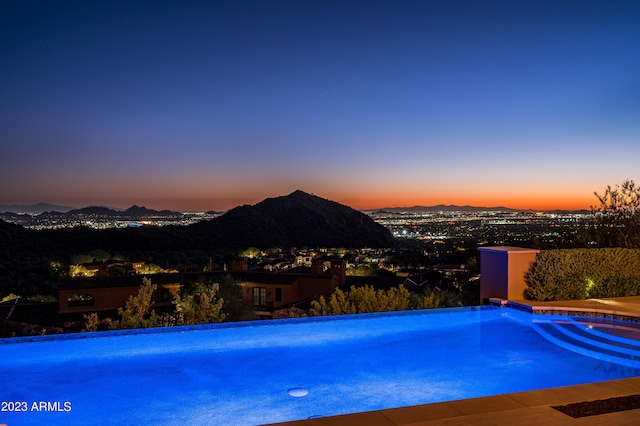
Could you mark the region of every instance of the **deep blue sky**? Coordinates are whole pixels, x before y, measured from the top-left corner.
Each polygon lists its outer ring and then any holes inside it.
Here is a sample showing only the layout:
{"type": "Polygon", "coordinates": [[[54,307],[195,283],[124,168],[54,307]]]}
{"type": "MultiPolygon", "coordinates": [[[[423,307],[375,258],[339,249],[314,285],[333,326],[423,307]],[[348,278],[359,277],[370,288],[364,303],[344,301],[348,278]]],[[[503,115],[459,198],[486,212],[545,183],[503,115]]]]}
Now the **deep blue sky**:
{"type": "Polygon", "coordinates": [[[301,189],[359,208],[446,203],[541,208],[586,208],[597,201],[592,193],[631,178],[640,181],[640,1],[183,1],[1,1],[0,6],[0,204],[47,202],[74,206],[103,205],[125,208],[135,203],[152,208],[183,210],[224,209],[301,189]]]}

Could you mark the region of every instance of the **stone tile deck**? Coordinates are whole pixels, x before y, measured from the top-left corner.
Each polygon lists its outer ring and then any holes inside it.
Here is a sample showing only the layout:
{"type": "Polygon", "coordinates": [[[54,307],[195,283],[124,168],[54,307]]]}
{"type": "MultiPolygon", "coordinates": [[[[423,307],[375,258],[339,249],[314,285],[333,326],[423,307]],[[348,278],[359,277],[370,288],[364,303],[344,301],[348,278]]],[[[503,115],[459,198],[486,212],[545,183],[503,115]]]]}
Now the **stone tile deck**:
{"type": "MultiPolygon", "coordinates": [[[[508,394],[383,410],[282,423],[277,424],[283,426],[373,426],[498,425],[621,425],[634,426],[640,424],[640,408],[579,418],[573,418],[552,408],[553,406],[632,395],[640,393],[640,377],[626,379],[508,394]]],[[[542,312],[550,309],[571,312],[589,312],[597,314],[630,317],[640,322],[640,296],[632,297],[551,302],[510,301],[534,312],[542,312]]]]}

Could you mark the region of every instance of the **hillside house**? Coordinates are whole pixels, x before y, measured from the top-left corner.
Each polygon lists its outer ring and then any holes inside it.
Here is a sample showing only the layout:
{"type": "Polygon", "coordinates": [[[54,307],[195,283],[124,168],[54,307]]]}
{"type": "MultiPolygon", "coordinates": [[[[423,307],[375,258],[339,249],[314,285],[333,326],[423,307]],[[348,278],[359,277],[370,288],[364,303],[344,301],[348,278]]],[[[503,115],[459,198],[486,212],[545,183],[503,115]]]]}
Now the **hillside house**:
{"type": "Polygon", "coordinates": [[[272,316],[273,311],[329,295],[340,285],[344,284],[346,280],[346,263],[342,260],[327,261],[320,259],[315,259],[312,263],[311,273],[292,273],[280,272],[276,273],[251,271],[246,269],[246,263],[240,260],[233,263],[231,274],[242,287],[245,299],[253,305],[256,311],[256,315],[263,318],[272,316]],[[327,262],[329,267],[324,267],[327,262]]]}
{"type": "Polygon", "coordinates": [[[262,270],[248,270],[248,262],[246,258],[233,260],[230,271],[222,271],[191,273],[171,273],[147,275],[104,276],[60,279],[59,284],[59,313],[85,313],[112,310],[124,307],[128,298],[137,293],[145,276],[159,287],[154,294],[154,307],[169,306],[184,283],[197,281],[199,277],[210,275],[215,276],[228,273],[243,287],[244,298],[254,306],[259,317],[270,317],[274,310],[290,306],[331,294],[336,287],[344,283],[346,279],[346,265],[344,261],[330,261],[318,260],[314,262],[310,273],[276,272],[269,272],[262,270]]]}
{"type": "Polygon", "coordinates": [[[144,277],[150,278],[153,284],[157,284],[158,288],[154,295],[154,306],[169,306],[180,288],[181,274],[155,274],[149,275],[102,276],[61,279],[58,284],[59,308],[59,313],[90,312],[113,310],[124,307],[128,298],[136,294],[143,282],[144,277]]]}

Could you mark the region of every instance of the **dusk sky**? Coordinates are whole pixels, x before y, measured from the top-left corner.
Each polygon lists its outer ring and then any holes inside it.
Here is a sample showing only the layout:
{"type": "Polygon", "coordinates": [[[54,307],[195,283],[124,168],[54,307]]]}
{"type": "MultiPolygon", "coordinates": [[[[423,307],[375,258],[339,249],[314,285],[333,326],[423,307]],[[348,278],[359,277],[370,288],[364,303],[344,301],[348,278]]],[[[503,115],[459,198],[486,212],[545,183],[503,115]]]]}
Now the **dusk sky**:
{"type": "Polygon", "coordinates": [[[52,203],[75,207],[95,205],[123,208],[136,204],[152,208],[185,211],[226,209],[301,190],[360,209],[400,206],[447,204],[547,209],[584,209],[597,202],[593,193],[630,179],[640,182],[640,5],[639,1],[426,1],[310,1],[63,1],[1,0],[0,11],[0,204],[52,203]]]}

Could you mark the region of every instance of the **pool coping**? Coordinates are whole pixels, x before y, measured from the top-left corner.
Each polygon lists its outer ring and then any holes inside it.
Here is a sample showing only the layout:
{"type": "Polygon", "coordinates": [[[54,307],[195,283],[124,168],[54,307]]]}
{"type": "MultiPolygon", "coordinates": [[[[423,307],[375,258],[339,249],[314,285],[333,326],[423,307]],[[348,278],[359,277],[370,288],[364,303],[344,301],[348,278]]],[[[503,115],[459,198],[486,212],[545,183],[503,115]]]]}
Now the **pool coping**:
{"type": "Polygon", "coordinates": [[[618,300],[623,300],[627,298],[595,299],[590,299],[577,301],[555,302],[539,302],[516,300],[518,301],[494,298],[490,298],[488,304],[498,307],[507,307],[537,315],[545,315],[546,314],[591,317],[601,319],[609,319],[633,322],[640,322],[640,310],[636,311],[635,309],[628,310],[613,309],[606,307],[599,307],[600,304],[607,306],[612,303],[619,303],[618,300]]]}

